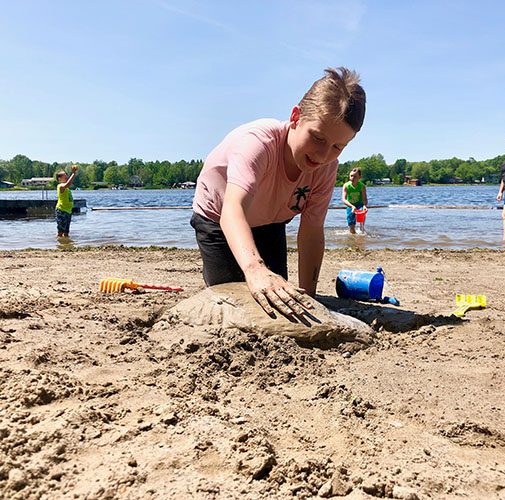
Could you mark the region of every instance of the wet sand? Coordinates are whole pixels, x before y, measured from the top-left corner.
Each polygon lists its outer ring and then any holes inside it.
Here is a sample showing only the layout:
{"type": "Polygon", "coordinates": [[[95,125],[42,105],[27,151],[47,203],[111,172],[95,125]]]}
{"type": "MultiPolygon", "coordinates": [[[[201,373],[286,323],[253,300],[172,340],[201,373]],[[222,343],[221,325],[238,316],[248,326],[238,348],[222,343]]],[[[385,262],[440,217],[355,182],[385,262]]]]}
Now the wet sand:
{"type": "MultiPolygon", "coordinates": [[[[132,499],[165,498],[303,498],[337,496],[348,498],[505,498],[505,293],[503,284],[505,253],[498,251],[327,251],[321,275],[319,293],[324,304],[359,318],[372,326],[377,335],[372,347],[351,353],[343,345],[330,349],[301,347],[292,339],[280,336],[264,337],[240,331],[211,328],[201,331],[175,323],[162,330],[155,328],[166,309],[204,288],[197,251],[107,247],[64,251],[2,251],[0,259],[0,498],[35,498],[132,499]],[[336,300],[334,279],[340,269],[374,270],[377,265],[384,267],[387,282],[384,294],[399,298],[401,307],[336,300]],[[98,292],[98,280],[110,276],[184,287],[182,294],[156,291],[108,295],[98,292]],[[451,318],[456,293],[486,294],[488,308],[469,311],[462,321],[451,318]]],[[[289,253],[290,269],[295,270],[296,253],[289,253]]]]}

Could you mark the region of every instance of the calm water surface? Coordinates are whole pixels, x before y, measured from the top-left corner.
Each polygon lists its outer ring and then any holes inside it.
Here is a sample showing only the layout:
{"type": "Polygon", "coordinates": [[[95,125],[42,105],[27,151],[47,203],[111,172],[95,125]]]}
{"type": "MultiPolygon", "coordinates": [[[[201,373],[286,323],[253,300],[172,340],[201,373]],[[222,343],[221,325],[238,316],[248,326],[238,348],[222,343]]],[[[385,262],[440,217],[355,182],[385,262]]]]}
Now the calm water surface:
{"type": "MultiPolygon", "coordinates": [[[[423,186],[419,187],[368,187],[369,202],[371,206],[366,219],[367,235],[348,235],[344,209],[334,208],[329,210],[325,223],[327,248],[357,247],[365,249],[400,248],[428,249],[433,248],[462,249],[475,247],[497,249],[503,248],[501,211],[495,210],[501,205],[496,202],[497,186],[423,186]],[[433,208],[431,207],[456,206],[461,208],[433,208]]],[[[73,216],[71,228],[71,244],[78,247],[90,245],[120,244],[130,246],[146,246],[153,245],[167,247],[196,248],[194,233],[189,224],[194,190],[103,190],[99,191],[73,191],[74,198],[87,200],[88,211],[73,216]],[[153,210],[99,210],[112,207],[175,207],[153,210]]],[[[0,219],[0,250],[31,248],[61,248],[56,236],[56,225],[53,217],[0,219]]],[[[42,192],[0,192],[0,199],[40,199],[42,192]]],[[[288,241],[290,246],[296,247],[296,234],[299,218],[295,218],[288,226],[288,241]]],[[[336,188],[331,206],[340,207],[341,188],[336,188]]],[[[51,191],[48,198],[56,199],[56,191],[51,191]]]]}

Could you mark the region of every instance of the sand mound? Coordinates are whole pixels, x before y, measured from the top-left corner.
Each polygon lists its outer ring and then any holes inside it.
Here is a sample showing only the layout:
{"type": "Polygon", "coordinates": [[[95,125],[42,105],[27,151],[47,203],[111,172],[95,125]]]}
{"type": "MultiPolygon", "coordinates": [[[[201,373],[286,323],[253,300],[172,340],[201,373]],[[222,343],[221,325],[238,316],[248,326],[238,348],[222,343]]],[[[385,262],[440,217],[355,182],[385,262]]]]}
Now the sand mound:
{"type": "Polygon", "coordinates": [[[210,287],[191,297],[182,301],[167,311],[155,327],[154,331],[166,328],[166,322],[173,324],[179,322],[197,327],[220,327],[226,329],[236,328],[242,331],[263,335],[280,335],[294,338],[301,343],[329,347],[349,342],[361,346],[372,345],[374,333],[372,329],[363,322],[350,316],[331,311],[312,298],[313,309],[302,317],[288,318],[278,313],[275,319],[268,316],[252,297],[245,283],[229,283],[210,287]]]}

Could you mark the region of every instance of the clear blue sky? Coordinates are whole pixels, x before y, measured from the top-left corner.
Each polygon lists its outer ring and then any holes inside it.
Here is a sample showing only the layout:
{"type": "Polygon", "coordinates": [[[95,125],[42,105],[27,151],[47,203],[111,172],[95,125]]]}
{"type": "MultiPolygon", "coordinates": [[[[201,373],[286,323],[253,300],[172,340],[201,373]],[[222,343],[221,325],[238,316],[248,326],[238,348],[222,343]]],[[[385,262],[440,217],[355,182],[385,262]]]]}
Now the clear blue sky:
{"type": "Polygon", "coordinates": [[[204,158],[232,127],[263,116],[285,119],[311,83],[329,66],[347,66],[360,72],[368,100],[367,116],[362,131],[341,156],[343,162],[382,152],[389,164],[400,158],[415,161],[454,157],[484,159],[505,153],[505,2],[482,0],[253,0],[0,0],[0,158],[9,159],[18,153],[44,161],[127,161],[132,157],[175,161],[204,158]]]}

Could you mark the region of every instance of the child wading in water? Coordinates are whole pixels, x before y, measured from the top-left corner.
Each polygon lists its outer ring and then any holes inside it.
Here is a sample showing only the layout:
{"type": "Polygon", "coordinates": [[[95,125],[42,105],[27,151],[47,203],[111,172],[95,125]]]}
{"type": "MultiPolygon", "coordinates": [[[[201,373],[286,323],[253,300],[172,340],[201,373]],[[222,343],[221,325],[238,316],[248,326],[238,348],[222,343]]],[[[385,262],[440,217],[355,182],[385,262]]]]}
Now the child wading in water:
{"type": "Polygon", "coordinates": [[[311,307],[304,293],[314,297],[325,246],[324,233],[324,222],[335,184],[339,155],[361,128],[365,113],[365,93],[355,72],[344,68],[326,69],[326,75],[314,83],[298,104],[293,107],[288,121],[261,119],[241,126],[230,132],[208,156],[198,179],[193,205],[194,212],[191,221],[202,257],[204,278],[207,286],[245,280],[252,295],[268,314],[275,317],[275,311],[291,316],[304,314],[303,307],[311,307]],[[288,282],[286,232],[285,225],[299,213],[301,217],[298,233],[298,266],[299,288],[288,282]]]}
{"type": "MultiPolygon", "coordinates": [[[[504,201],[505,183],[505,161],[501,166],[501,180],[499,189],[497,197],[496,196],[497,201],[504,201]]],[[[503,240],[505,243],[505,205],[504,205],[502,213],[503,225],[503,240]]]]}
{"type": "MultiPolygon", "coordinates": [[[[347,206],[346,213],[350,233],[355,234],[356,218],[355,211],[359,209],[366,209],[368,202],[367,197],[366,186],[361,180],[361,171],[359,168],[355,168],[350,171],[349,178],[351,179],[343,185],[342,192],[342,202],[347,206]]],[[[360,225],[361,232],[365,232],[365,224],[363,221],[360,225]]]]}
{"type": "Polygon", "coordinates": [[[55,211],[57,225],[58,237],[68,237],[73,207],[73,199],[70,187],[76,176],[78,168],[75,164],[71,168],[72,172],[70,176],[64,171],[59,172],[55,175],[58,182],[57,190],[58,198],[55,211]]]}

